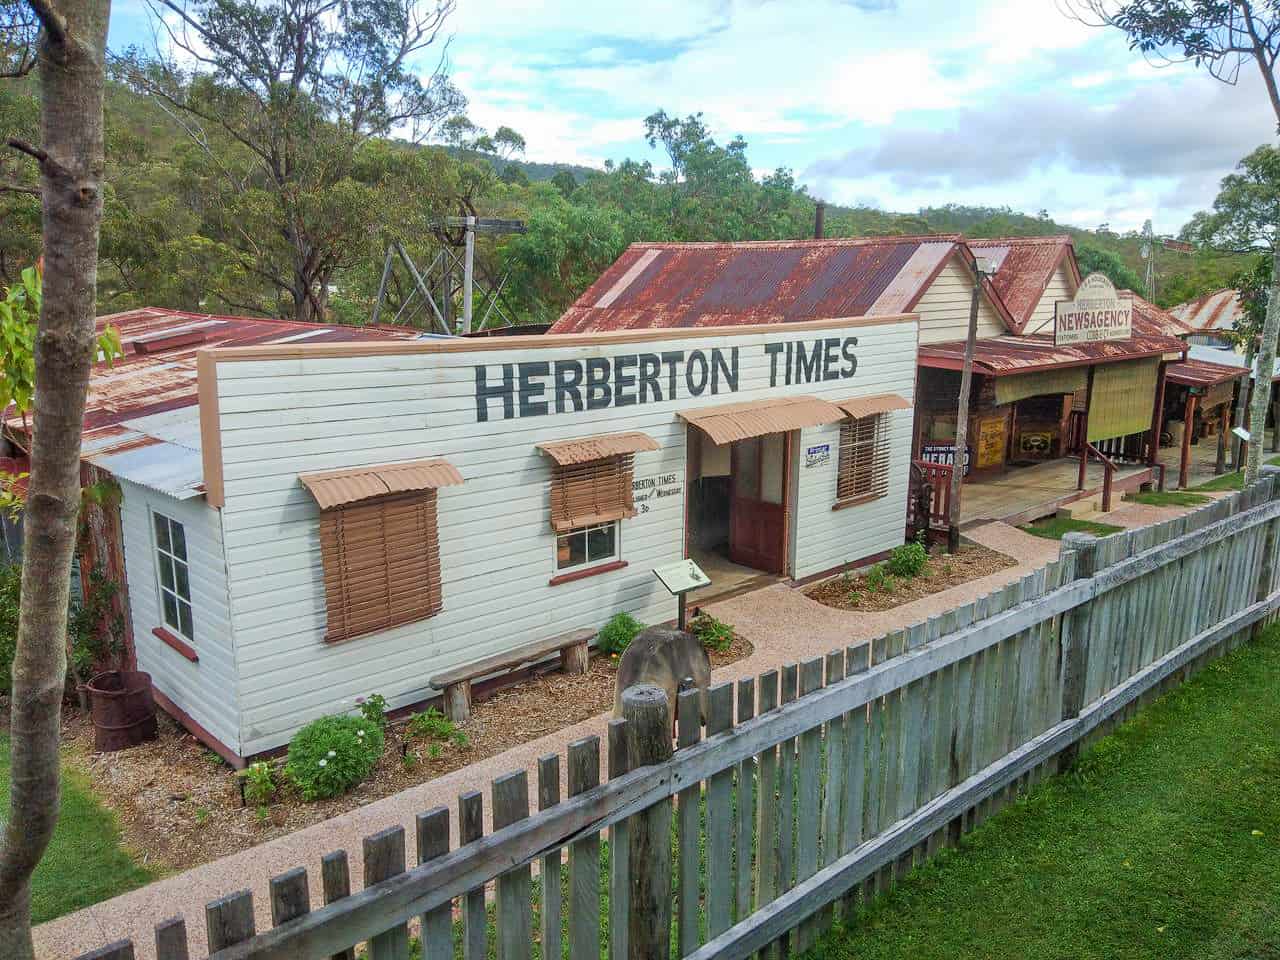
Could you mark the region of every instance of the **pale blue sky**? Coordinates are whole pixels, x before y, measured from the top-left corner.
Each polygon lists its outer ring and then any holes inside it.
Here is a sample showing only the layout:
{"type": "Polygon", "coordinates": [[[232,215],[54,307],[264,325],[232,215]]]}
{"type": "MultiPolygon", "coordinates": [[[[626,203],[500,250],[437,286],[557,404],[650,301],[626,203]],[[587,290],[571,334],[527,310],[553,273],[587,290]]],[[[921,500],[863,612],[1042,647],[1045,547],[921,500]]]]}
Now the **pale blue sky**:
{"type": "MultiPolygon", "coordinates": [[[[752,165],[762,172],[786,165],[817,195],[841,203],[865,202],[897,211],[950,202],[1011,206],[1033,214],[1044,207],[1058,220],[1092,228],[1104,220],[1119,230],[1138,227],[1150,216],[1159,232],[1175,232],[1192,212],[1211,203],[1219,179],[1248,151],[1271,138],[1276,124],[1253,73],[1233,89],[1187,67],[1156,69],[1128,50],[1122,35],[1074,23],[1051,0],[650,0],[644,3],[568,0],[458,0],[449,55],[455,81],[470,99],[469,116],[483,126],[511,125],[529,140],[528,159],[601,165],[606,158],[660,158],[642,142],[642,118],[657,108],[680,114],[703,110],[717,138],[745,137],[752,165]]],[[[113,46],[149,37],[144,0],[117,0],[113,15],[113,46]]]]}

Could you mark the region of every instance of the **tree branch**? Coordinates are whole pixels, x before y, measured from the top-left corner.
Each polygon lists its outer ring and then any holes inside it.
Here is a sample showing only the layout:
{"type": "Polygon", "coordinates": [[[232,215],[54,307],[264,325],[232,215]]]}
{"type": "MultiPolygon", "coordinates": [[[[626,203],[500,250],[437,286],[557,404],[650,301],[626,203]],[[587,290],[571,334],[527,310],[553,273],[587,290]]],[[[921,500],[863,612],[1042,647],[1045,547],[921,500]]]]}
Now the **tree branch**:
{"type": "Polygon", "coordinates": [[[0,182],[0,193],[18,193],[36,196],[41,196],[41,190],[38,188],[7,182],[0,182]]]}
{"type": "Polygon", "coordinates": [[[48,0],[27,0],[28,4],[39,19],[50,42],[60,46],[65,44],[67,37],[67,26],[65,18],[55,10],[48,0]]]}

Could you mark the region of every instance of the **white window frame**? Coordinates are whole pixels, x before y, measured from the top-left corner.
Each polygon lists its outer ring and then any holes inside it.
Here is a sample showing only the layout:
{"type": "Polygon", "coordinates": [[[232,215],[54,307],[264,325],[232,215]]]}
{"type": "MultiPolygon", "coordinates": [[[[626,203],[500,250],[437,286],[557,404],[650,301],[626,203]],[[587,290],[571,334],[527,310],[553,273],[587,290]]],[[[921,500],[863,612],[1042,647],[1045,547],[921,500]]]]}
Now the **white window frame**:
{"type": "Polygon", "coordinates": [[[571,574],[583,571],[588,571],[607,564],[620,561],[622,556],[622,518],[610,521],[571,529],[555,536],[555,555],[553,559],[555,575],[571,574]],[[559,560],[560,541],[579,534],[585,534],[586,560],[561,567],[559,560]],[[614,527],[614,551],[606,556],[592,557],[590,553],[590,531],[606,527],[614,527]]]}
{"type": "Polygon", "coordinates": [[[155,579],[157,594],[158,614],[161,626],[194,645],[194,602],[191,596],[191,579],[190,546],[184,523],[153,509],[151,515],[152,556],[155,567],[155,579]],[[173,550],[173,527],[181,528],[186,557],[178,557],[173,550]],[[165,603],[166,594],[172,595],[178,612],[177,623],[170,622],[166,614],[165,603]],[[184,599],[178,590],[177,564],[182,565],[186,572],[187,595],[184,599]],[[167,525],[167,533],[170,545],[168,551],[159,542],[157,526],[161,520],[167,525]],[[165,587],[161,573],[162,564],[170,564],[174,588],[165,587]],[[190,622],[190,631],[184,631],[181,626],[181,604],[187,605],[190,622]]]}

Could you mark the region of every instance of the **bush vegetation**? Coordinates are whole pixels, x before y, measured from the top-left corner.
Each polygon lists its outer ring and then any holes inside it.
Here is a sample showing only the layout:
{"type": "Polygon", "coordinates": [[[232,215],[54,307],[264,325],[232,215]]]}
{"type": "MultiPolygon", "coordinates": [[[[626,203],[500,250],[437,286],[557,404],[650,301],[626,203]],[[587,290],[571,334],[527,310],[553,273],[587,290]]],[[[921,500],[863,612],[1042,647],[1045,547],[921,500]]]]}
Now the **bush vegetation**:
{"type": "Polygon", "coordinates": [[[928,552],[924,545],[917,541],[911,541],[893,549],[885,565],[890,573],[900,578],[909,579],[919,575],[925,570],[928,562],[928,552]]]}
{"type": "Polygon", "coordinates": [[[249,765],[244,772],[245,797],[248,802],[256,807],[264,806],[270,803],[275,796],[276,788],[272,771],[271,765],[265,762],[259,761],[249,765]]]}
{"type": "Polygon", "coordinates": [[[385,731],[387,724],[386,708],[387,702],[383,695],[375,693],[366,698],[362,698],[357,701],[360,712],[364,719],[377,726],[380,730],[385,731]]]}
{"type": "Polygon", "coordinates": [[[621,655],[644,627],[641,623],[628,613],[623,612],[613,615],[600,631],[597,638],[597,645],[600,650],[611,655],[621,655]]]}
{"type": "Polygon", "coordinates": [[[433,706],[416,714],[408,722],[408,732],[411,737],[437,742],[450,742],[460,747],[466,747],[469,742],[467,735],[450,719],[433,706]]]}
{"type": "Polygon", "coordinates": [[[729,650],[735,635],[733,627],[705,612],[700,612],[690,622],[689,627],[690,631],[698,640],[703,647],[712,652],[724,653],[729,650]]]}
{"type": "Polygon", "coordinates": [[[287,776],[299,789],[304,799],[310,801],[337,796],[349,791],[368,777],[375,767],[383,751],[384,737],[381,728],[363,717],[329,716],[314,721],[302,728],[290,741],[286,769],[287,776]]]}

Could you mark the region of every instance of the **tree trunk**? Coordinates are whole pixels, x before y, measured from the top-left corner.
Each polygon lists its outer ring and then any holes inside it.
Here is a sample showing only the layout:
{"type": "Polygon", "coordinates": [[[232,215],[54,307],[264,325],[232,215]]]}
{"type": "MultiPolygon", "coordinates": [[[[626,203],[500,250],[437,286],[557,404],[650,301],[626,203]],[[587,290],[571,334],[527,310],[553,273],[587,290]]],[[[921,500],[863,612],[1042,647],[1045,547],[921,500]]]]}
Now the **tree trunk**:
{"type": "Polygon", "coordinates": [[[1271,394],[1271,382],[1274,370],[1277,340],[1280,335],[1280,245],[1273,252],[1271,291],[1261,339],[1250,411],[1250,437],[1245,467],[1245,484],[1253,483],[1258,477],[1263,457],[1266,420],[1271,394]]]}
{"type": "Polygon", "coordinates": [[[104,55],[109,13],[109,0],[57,0],[35,6],[45,26],[40,56],[42,149],[24,148],[40,160],[43,216],[44,293],[35,346],[37,404],[24,528],[25,547],[19,628],[14,662],[11,714],[11,799],[0,859],[0,943],[7,958],[33,957],[30,929],[30,875],[50,842],[59,808],[59,721],[66,669],[65,643],[70,574],[80,496],[80,445],[87,385],[93,355],[98,239],[102,208],[104,55]]]}

